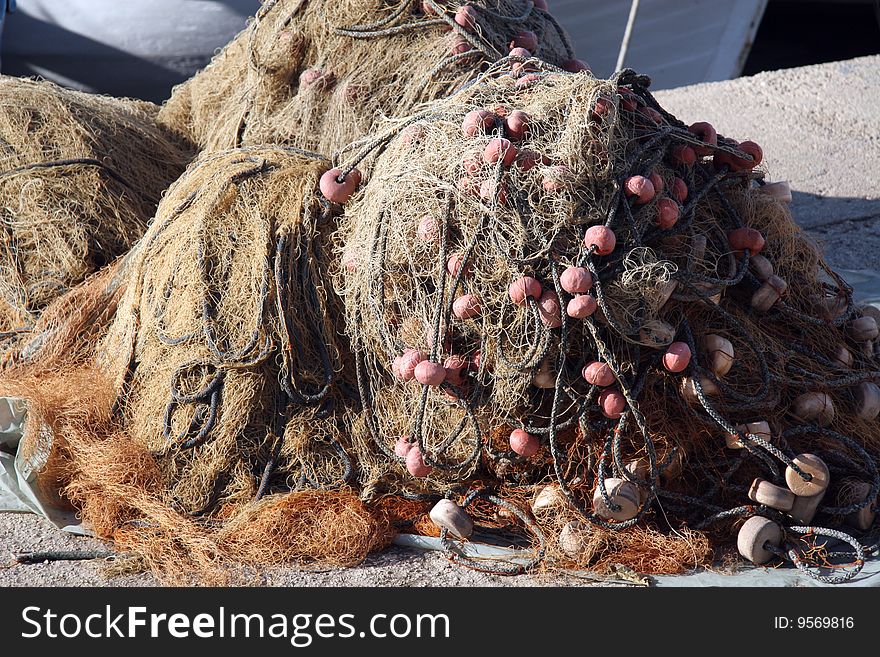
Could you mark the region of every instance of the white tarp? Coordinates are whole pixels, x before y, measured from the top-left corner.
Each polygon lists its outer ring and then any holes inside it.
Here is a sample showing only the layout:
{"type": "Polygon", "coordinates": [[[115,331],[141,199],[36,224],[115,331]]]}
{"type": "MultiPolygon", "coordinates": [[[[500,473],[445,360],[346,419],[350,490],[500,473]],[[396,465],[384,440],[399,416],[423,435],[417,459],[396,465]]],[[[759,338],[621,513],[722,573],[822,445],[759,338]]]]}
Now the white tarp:
{"type": "Polygon", "coordinates": [[[0,511],[32,513],[43,515],[63,530],[79,534],[86,533],[73,513],[58,509],[42,497],[36,488],[32,486],[36,476],[33,469],[18,448],[27,420],[27,406],[24,400],[12,397],[0,397],[0,511]]]}

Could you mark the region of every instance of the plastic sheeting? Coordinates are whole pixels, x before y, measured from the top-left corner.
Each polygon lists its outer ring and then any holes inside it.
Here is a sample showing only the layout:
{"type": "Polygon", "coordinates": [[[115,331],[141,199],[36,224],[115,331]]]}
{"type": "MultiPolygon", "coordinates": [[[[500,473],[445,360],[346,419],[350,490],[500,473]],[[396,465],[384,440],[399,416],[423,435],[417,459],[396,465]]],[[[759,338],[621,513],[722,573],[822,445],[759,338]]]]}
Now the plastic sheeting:
{"type": "Polygon", "coordinates": [[[27,422],[27,406],[24,400],[12,397],[0,397],[0,511],[34,513],[46,517],[59,528],[72,533],[81,534],[89,533],[80,524],[74,513],[57,508],[44,499],[33,485],[36,476],[34,470],[18,449],[27,422]]]}
{"type": "Polygon", "coordinates": [[[868,270],[840,270],[839,272],[846,282],[852,286],[854,291],[854,299],[858,302],[869,303],[880,308],[880,272],[868,270]]]}

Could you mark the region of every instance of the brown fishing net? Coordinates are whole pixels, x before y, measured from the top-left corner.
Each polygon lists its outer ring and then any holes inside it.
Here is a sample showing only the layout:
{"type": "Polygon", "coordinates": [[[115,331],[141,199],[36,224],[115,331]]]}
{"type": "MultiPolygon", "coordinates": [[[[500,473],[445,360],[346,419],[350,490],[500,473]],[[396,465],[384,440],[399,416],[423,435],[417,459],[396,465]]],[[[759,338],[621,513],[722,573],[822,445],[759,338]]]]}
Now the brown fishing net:
{"type": "Polygon", "coordinates": [[[831,485],[819,510],[822,521],[838,528],[847,514],[873,505],[880,487],[878,459],[876,322],[855,312],[849,287],[828,267],[781,202],[764,192],[756,145],[713,135],[708,145],[698,124],[691,130],[660,107],[647,90],[648,80],[627,70],[606,82],[544,66],[527,81],[508,72],[510,61],[460,92],[392,125],[339,166],[344,175],[370,154],[372,176],[348,206],[338,238],[337,286],[346,304],[346,326],[357,362],[363,411],[351,431],[367,490],[403,490],[412,496],[446,494],[480,520],[498,513],[480,512],[479,500],[514,501],[508,520],[560,562],[601,568],[613,561],[666,573],[710,561],[714,547],[729,547],[745,517],[758,513],[788,528],[811,524],[790,510],[791,491],[765,504],[747,496],[756,477],[785,487],[788,475],[810,481],[796,454],[816,454],[829,466],[831,485]],[[866,496],[839,505],[834,501],[846,475],[866,483],[866,496]]]}
{"type": "MultiPolygon", "coordinates": [[[[33,339],[18,353],[4,380],[3,392],[29,399],[29,423],[46,428],[55,437],[38,482],[58,486],[97,534],[141,555],[159,575],[221,581],[235,564],[262,564],[308,558],[349,566],[389,539],[390,511],[369,509],[352,493],[353,467],[347,455],[347,435],[341,430],[344,344],[335,321],[341,314],[327,286],[328,239],[335,222],[328,203],[316,192],[317,177],[329,166],[323,157],[281,146],[221,152],[201,158],[168,191],[147,234],[123,260],[59,301],[47,312],[33,339]]],[[[48,437],[27,432],[22,450],[36,451],[30,445],[48,437]]]]}
{"type": "Polygon", "coordinates": [[[382,117],[407,115],[417,103],[445,96],[462,85],[484,66],[521,44],[545,60],[558,65],[578,66],[566,35],[549,13],[536,8],[530,0],[480,0],[468,3],[471,12],[457,24],[455,19],[460,3],[427,0],[266,0],[250,25],[219,53],[207,68],[177,88],[159,113],[160,122],[190,139],[201,149],[212,150],[277,142],[329,154],[369,132],[382,117]]]}
{"type": "Polygon", "coordinates": [[[26,398],[30,410],[24,448],[34,455],[41,484],[78,509],[94,532],[139,555],[166,581],[224,582],[249,576],[260,565],[315,559],[341,565],[355,564],[403,530],[438,537],[451,558],[490,572],[517,573],[546,564],[610,571],[622,565],[642,573],[674,573],[723,560],[735,542],[756,561],[785,555],[804,569],[832,556],[815,538],[841,538],[855,566],[830,579],[850,578],[868,551],[880,478],[878,471],[876,322],[869,309],[855,309],[849,287],[834,273],[765,184],[757,145],[718,136],[706,125],[686,126],[661,108],[648,91],[648,79],[629,70],[603,81],[515,53],[495,64],[465,88],[404,118],[386,120],[381,133],[345,149],[337,170],[328,159],[288,146],[255,146],[204,154],[165,194],[151,227],[130,253],[51,305],[0,379],[0,394],[26,398]],[[479,540],[521,548],[519,561],[475,561],[453,545],[450,526],[468,536],[475,522],[479,540]],[[785,528],[785,540],[741,544],[754,519],[785,528]],[[317,190],[345,202],[360,165],[368,175],[342,213],[317,190]]]}
{"type": "Polygon", "coordinates": [[[191,155],[155,125],[156,107],[146,102],[119,100],[61,89],[50,83],[0,77],[0,194],[4,245],[0,254],[0,332],[10,332],[32,325],[42,309],[55,298],[125,252],[143,234],[163,191],[180,175],[191,155]]]}

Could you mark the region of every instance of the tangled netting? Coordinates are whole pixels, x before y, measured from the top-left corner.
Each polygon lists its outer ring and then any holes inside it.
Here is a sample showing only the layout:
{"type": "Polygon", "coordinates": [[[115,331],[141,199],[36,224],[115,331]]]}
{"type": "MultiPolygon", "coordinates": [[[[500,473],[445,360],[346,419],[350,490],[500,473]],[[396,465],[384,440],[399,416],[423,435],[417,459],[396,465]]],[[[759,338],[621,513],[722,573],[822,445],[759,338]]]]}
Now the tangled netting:
{"type": "Polygon", "coordinates": [[[455,20],[461,2],[425,0],[266,0],[250,25],[219,53],[207,68],[177,88],[159,113],[159,121],[206,151],[277,142],[328,154],[369,132],[382,117],[407,115],[417,103],[445,96],[473,77],[488,62],[493,62],[520,42],[544,59],[558,65],[577,65],[567,36],[549,12],[540,9],[530,0],[479,0],[468,2],[467,19],[455,20]]]}
{"type": "Polygon", "coordinates": [[[15,337],[17,330],[31,326],[47,304],[126,251],[143,234],[165,188],[182,173],[191,154],[156,126],[156,107],[148,103],[113,99],[66,90],[49,83],[0,77],[0,188],[3,247],[0,253],[0,331],[15,337]]]}
{"type": "Polygon", "coordinates": [[[478,519],[532,535],[539,553],[584,566],[647,559],[662,554],[661,571],[704,563],[737,532],[747,544],[744,519],[756,514],[785,527],[789,542],[808,534],[812,558],[794,551],[800,567],[824,564],[817,534],[847,540],[853,565],[840,579],[857,573],[866,548],[848,533],[806,527],[805,513],[789,510],[799,483],[816,478],[795,455],[816,454],[829,466],[831,483],[817,516],[834,528],[861,512],[860,529],[869,529],[878,492],[877,361],[873,347],[877,323],[854,309],[850,289],[825,263],[755,168],[759,152],[696,125],[692,130],[663,110],[647,90],[649,79],[625,70],[609,81],[569,74],[537,61],[512,58],[468,88],[387,129],[339,164],[343,175],[370,155],[373,175],[347,208],[338,237],[337,286],[346,306],[346,326],[356,359],[363,412],[351,427],[365,491],[401,490],[413,498],[446,494],[478,519]],[[860,495],[839,499],[854,479],[862,484],[860,495]],[[762,478],[756,502],[748,484],[762,478]]]}
{"type": "Polygon", "coordinates": [[[878,476],[876,321],[869,308],[855,309],[848,286],[826,266],[757,167],[761,152],[698,123],[689,128],[663,110],[648,91],[648,79],[626,70],[606,82],[515,53],[503,58],[464,89],[404,119],[389,119],[378,136],[344,149],[339,163],[289,146],[254,146],[204,155],[168,190],[148,231],[128,254],[50,305],[0,377],[0,394],[26,398],[30,409],[22,448],[38,485],[75,507],[96,533],[139,555],[166,581],[222,582],[255,566],[310,558],[343,565],[357,563],[401,530],[439,536],[450,557],[482,570],[512,574],[546,563],[610,570],[619,563],[644,573],[671,573],[714,562],[733,542],[756,564],[782,556],[813,576],[838,581],[852,577],[875,547],[878,476]],[[527,549],[526,562],[478,562],[462,556],[453,535],[469,536],[474,522],[482,539],[527,549]]]}
{"type": "Polygon", "coordinates": [[[334,322],[342,313],[326,284],[329,236],[334,224],[330,204],[317,194],[316,180],[329,164],[323,157],[283,147],[262,147],[202,156],[168,191],[147,234],[126,257],[50,307],[32,339],[22,348],[0,384],[5,392],[27,398],[30,412],[22,447],[40,489],[58,489],[96,533],[144,557],[160,576],[222,582],[233,564],[264,564],[308,557],[345,565],[355,563],[389,540],[389,514],[378,504],[369,510],[353,492],[353,470],[347,436],[341,429],[344,390],[344,345],[334,322]]]}

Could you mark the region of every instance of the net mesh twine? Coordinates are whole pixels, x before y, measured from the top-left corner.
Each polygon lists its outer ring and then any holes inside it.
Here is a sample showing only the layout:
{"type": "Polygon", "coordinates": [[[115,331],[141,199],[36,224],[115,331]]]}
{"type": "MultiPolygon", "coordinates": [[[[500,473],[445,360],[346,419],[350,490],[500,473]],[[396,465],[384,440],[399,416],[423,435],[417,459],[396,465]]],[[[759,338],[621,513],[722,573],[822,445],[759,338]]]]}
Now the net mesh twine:
{"type": "MultiPolygon", "coordinates": [[[[609,568],[614,562],[665,573],[707,563],[732,546],[741,519],[757,512],[791,527],[793,520],[746,498],[749,483],[758,476],[785,487],[784,470],[796,453],[815,453],[832,466],[832,483],[850,475],[870,483],[877,497],[878,420],[857,415],[854,389],[879,375],[873,342],[856,342],[848,328],[863,311],[854,309],[850,288],[829,268],[782,203],[762,191],[763,171],[724,162],[749,160],[736,141],[722,136],[711,148],[654,101],[647,78],[626,69],[607,81],[533,62],[541,71],[524,77],[511,74],[509,57],[462,91],[428,105],[408,119],[388,122],[378,136],[351,149],[339,166],[346,170],[365,160],[372,174],[349,204],[337,237],[336,285],[343,300],[363,407],[352,428],[364,500],[381,490],[422,499],[454,498],[479,520],[505,518],[498,529],[532,537],[558,563],[609,568]],[[757,310],[751,303],[761,285],[748,249],[737,253],[728,243],[728,232],[744,226],[759,229],[767,240],[763,254],[789,286],[769,309],[757,310]],[[636,484],[640,497],[636,516],[617,522],[594,512],[594,493],[614,508],[603,482],[613,477],[636,484]],[[562,272],[573,265],[591,271],[596,312],[581,320],[567,315],[570,294],[559,283],[562,272]],[[793,401],[804,392],[826,392],[839,410],[829,427],[796,418],[793,401]],[[604,388],[586,382],[581,369],[593,360],[607,364],[625,407],[619,417],[600,404],[604,388]],[[400,371],[407,352],[445,367],[441,385],[423,385],[400,371]],[[716,374],[705,336],[723,336],[734,346],[735,358],[729,373],[716,374]],[[605,256],[584,245],[585,230],[605,225],[616,234],[616,248],[605,256]],[[668,372],[661,359],[672,340],[686,343],[693,357],[683,373],[668,372]],[[625,191],[628,177],[657,175],[657,195],[643,205],[625,191]],[[522,276],[535,277],[544,290],[519,305],[512,302],[508,286],[522,276]],[[508,136],[516,158],[510,165],[482,157],[491,140],[508,136]],[[509,436],[520,428],[538,439],[541,448],[530,458],[512,451],[509,436]],[[491,125],[471,137],[463,132],[463,118],[476,109],[491,112],[491,125]],[[551,514],[528,508],[547,485],[556,490],[551,514]],[[528,114],[528,131],[517,141],[507,121],[516,109],[528,114]],[[406,449],[394,449],[403,438],[431,472],[414,477],[406,449]],[[455,302],[466,295],[474,296],[480,311],[465,319],[454,313],[455,302]],[[680,216],[673,226],[658,226],[660,203],[674,202],[680,216]],[[736,427],[761,419],[771,424],[772,442],[736,427]],[[682,158],[682,147],[709,149],[692,164],[682,158]],[[514,507],[485,506],[485,488],[514,507]],[[844,368],[834,356],[844,344],[854,359],[844,368]],[[725,435],[736,433],[746,449],[727,449],[725,435]]],[[[819,517],[837,527],[843,519],[831,491],[819,517]]]]}
{"type": "Polygon", "coordinates": [[[530,0],[493,0],[468,2],[475,19],[463,26],[453,20],[461,2],[403,0],[266,0],[254,19],[203,71],[176,88],[159,113],[159,122],[189,139],[201,149],[210,150],[268,143],[282,143],[328,154],[369,132],[382,117],[407,115],[417,103],[447,95],[473,77],[486,63],[506,54],[519,33],[526,31],[538,39],[534,54],[559,65],[574,57],[566,35],[550,13],[536,9],[530,0]]]}
{"type": "Polygon", "coordinates": [[[0,81],[0,218],[4,235],[0,255],[0,331],[16,337],[16,330],[31,326],[48,303],[123,253],[143,234],[163,191],[184,169],[192,154],[155,124],[157,107],[146,102],[115,99],[66,90],[51,83],[3,77],[0,81]]]}
{"type": "Polygon", "coordinates": [[[223,582],[243,576],[249,565],[312,559],[338,565],[352,565],[389,539],[393,508],[369,508],[354,495],[349,437],[340,428],[345,397],[344,338],[334,320],[342,315],[327,285],[328,239],[335,222],[331,209],[315,190],[318,176],[329,166],[324,157],[285,147],[260,147],[204,155],[169,189],[148,232],[131,253],[107,272],[71,292],[80,303],[64,297],[46,312],[45,323],[0,380],[1,394],[26,397],[32,421],[46,426],[55,438],[50,463],[41,472],[81,514],[85,524],[120,548],[140,554],[163,581],[223,582]],[[70,356],[60,347],[65,341],[91,345],[70,356]],[[88,331],[75,307],[92,308],[88,331]]]}

